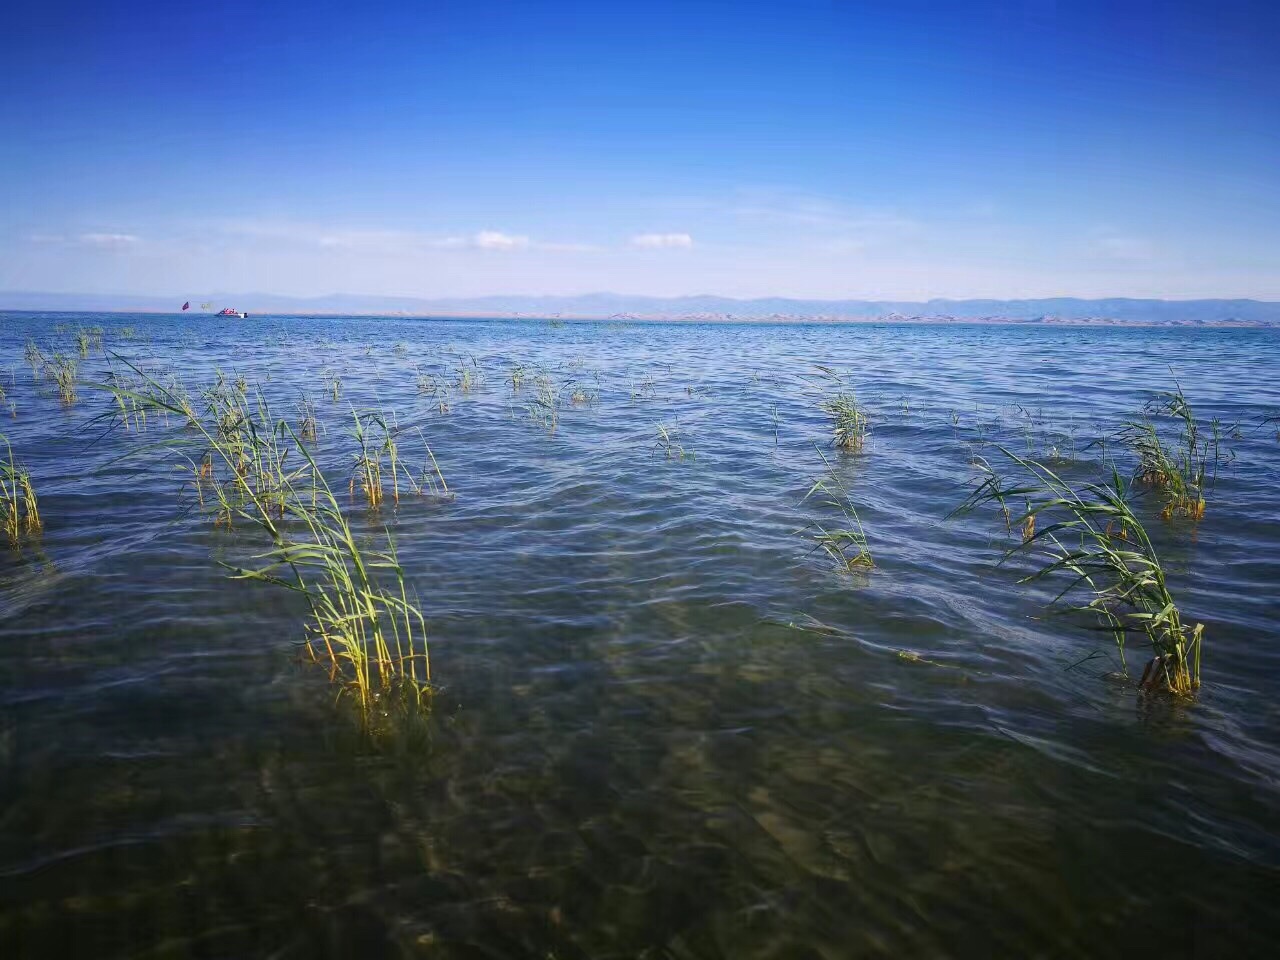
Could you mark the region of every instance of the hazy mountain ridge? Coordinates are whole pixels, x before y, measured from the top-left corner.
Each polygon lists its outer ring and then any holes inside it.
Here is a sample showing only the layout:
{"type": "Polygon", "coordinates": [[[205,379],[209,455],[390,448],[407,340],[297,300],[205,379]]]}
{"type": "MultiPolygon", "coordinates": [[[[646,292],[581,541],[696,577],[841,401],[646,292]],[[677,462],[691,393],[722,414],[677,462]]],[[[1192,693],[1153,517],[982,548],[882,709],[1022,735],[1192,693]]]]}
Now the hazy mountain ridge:
{"type": "Polygon", "coordinates": [[[1280,325],[1280,302],[1237,299],[1162,300],[1137,298],[939,299],[924,301],[867,300],[828,300],[781,298],[738,299],[708,295],[663,298],[601,292],[574,296],[490,296],[470,298],[430,298],[344,294],[306,298],[260,293],[219,293],[172,297],[0,291],[0,309],[48,311],[98,311],[177,312],[185,298],[196,311],[201,302],[212,302],[214,310],[229,306],[252,313],[319,314],[392,314],[507,317],[513,316],[626,317],[649,319],[794,319],[867,320],[883,318],[930,320],[1001,320],[1017,322],[1104,322],[1170,324],[1245,323],[1259,325],[1280,325]]]}

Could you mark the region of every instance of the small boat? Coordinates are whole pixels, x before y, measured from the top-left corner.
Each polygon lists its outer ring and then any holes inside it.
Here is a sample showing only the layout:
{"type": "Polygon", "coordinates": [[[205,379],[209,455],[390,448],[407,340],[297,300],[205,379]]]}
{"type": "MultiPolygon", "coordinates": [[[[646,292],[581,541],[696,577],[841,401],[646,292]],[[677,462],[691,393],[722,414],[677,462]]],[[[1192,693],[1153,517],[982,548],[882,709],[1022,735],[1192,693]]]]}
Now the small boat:
{"type": "Polygon", "coordinates": [[[237,317],[241,319],[247,318],[247,313],[243,311],[238,311],[229,307],[220,311],[215,315],[220,316],[224,316],[237,317]]]}

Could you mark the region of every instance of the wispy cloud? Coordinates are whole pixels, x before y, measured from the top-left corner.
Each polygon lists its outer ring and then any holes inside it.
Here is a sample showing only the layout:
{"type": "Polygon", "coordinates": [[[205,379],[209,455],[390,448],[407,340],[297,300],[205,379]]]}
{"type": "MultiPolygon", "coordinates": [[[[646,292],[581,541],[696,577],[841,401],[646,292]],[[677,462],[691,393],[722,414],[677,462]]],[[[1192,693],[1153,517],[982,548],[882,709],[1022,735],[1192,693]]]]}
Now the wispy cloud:
{"type": "Polygon", "coordinates": [[[317,246],[324,249],[375,252],[387,254],[409,254],[433,250],[465,250],[507,252],[532,251],[561,252],[578,252],[596,250],[595,246],[586,243],[538,240],[526,235],[491,229],[483,229],[471,234],[440,235],[425,231],[370,228],[355,228],[303,223],[245,220],[219,223],[220,231],[231,235],[280,241],[303,246],[317,246]]]}
{"type": "Polygon", "coordinates": [[[80,234],[76,239],[79,243],[89,246],[107,249],[119,249],[128,247],[140,242],[140,238],[135,235],[124,233],[102,233],[93,232],[80,234]]]}
{"type": "Polygon", "coordinates": [[[631,245],[638,247],[648,249],[677,248],[689,248],[693,246],[693,239],[689,233],[645,233],[631,237],[631,245]]]}
{"type": "Polygon", "coordinates": [[[440,247],[470,247],[476,250],[528,250],[531,245],[528,237],[516,236],[516,234],[504,233],[500,230],[481,230],[470,237],[448,237],[431,242],[431,246],[440,247]]]}

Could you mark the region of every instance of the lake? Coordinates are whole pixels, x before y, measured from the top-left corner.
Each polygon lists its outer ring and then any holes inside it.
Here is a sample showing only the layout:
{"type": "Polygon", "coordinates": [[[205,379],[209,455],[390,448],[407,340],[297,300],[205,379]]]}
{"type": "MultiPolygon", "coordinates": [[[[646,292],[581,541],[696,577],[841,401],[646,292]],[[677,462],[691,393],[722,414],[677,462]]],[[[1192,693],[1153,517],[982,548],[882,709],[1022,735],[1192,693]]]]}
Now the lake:
{"type": "Polygon", "coordinates": [[[331,318],[0,314],[0,429],[33,477],[45,528],[18,552],[0,542],[0,948],[4,957],[709,957],[1270,955],[1280,929],[1280,438],[1280,331],[1006,326],[633,323],[331,318]],[[126,362],[179,376],[193,395],[220,371],[259,387],[281,417],[308,395],[318,415],[316,454],[362,538],[391,537],[426,620],[434,688],[421,710],[369,716],[303,652],[306,604],[287,589],[229,578],[227,568],[265,547],[252,525],[214,525],[162,444],[182,426],[152,416],[143,431],[124,430],[101,383],[126,362]],[[1152,493],[1137,502],[1186,617],[1205,626],[1203,686],[1194,700],[1142,693],[1121,680],[1111,637],[1044,611],[1053,584],[1019,585],[1020,563],[997,564],[1013,540],[990,510],[949,518],[999,444],[1053,462],[1073,481],[1133,468],[1132,456],[1108,439],[1176,376],[1202,421],[1221,418],[1225,445],[1202,521],[1163,521],[1152,493]],[[348,494],[354,409],[393,411],[416,470],[429,443],[452,497],[402,495],[373,513],[348,494]],[[812,524],[839,521],[809,489],[824,474],[844,485],[864,528],[874,566],[846,572],[814,547],[812,524]],[[71,407],[23,360],[26,341],[76,356],[75,330],[100,327],[71,407]],[[852,388],[871,418],[861,452],[834,449],[823,399],[852,388]],[[554,425],[531,414],[541,376],[556,394],[554,425]]]}

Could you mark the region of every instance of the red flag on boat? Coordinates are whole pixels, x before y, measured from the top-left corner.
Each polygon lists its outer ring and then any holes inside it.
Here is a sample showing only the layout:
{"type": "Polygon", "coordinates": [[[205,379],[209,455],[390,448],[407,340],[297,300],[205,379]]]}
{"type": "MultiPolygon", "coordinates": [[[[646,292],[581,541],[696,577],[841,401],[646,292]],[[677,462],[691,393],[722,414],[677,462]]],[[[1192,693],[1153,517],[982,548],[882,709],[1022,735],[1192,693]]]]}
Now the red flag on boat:
{"type": "Polygon", "coordinates": [[[188,310],[190,305],[189,300],[188,302],[184,302],[184,303],[181,309],[184,311],[188,310]]]}

